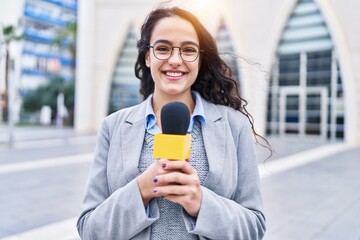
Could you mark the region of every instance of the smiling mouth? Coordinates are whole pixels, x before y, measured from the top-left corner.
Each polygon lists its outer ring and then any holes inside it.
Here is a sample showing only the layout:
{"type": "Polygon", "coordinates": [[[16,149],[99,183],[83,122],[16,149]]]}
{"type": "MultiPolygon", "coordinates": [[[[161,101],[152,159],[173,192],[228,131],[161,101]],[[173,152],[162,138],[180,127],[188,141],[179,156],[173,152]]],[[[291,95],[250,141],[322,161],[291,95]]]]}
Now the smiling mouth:
{"type": "Polygon", "coordinates": [[[165,72],[165,75],[171,77],[180,77],[186,74],[182,72],[165,72]]]}

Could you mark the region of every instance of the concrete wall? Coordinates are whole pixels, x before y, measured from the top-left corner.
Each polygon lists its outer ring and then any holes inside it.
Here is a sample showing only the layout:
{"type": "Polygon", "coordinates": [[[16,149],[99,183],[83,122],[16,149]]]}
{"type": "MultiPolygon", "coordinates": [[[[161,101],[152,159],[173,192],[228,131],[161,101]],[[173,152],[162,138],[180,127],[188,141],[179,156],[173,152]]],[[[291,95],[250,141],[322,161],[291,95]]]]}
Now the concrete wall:
{"type": "Polygon", "coordinates": [[[320,0],[316,0],[326,21],[336,47],[343,79],[345,102],[345,131],[346,141],[350,143],[360,143],[360,107],[359,109],[360,99],[358,93],[360,89],[360,17],[357,10],[360,9],[360,1],[320,0]]]}
{"type": "MultiPolygon", "coordinates": [[[[266,109],[269,75],[281,34],[297,0],[226,0],[222,1],[208,0],[187,1],[173,1],[179,5],[188,9],[198,16],[211,33],[215,33],[221,18],[225,21],[233,41],[236,54],[246,59],[240,60],[242,93],[249,103],[249,111],[254,115],[256,127],[261,134],[265,131],[266,109]]],[[[161,1],[151,0],[80,0],[79,25],[78,61],[76,109],[76,115],[75,126],[78,131],[96,131],[107,111],[110,83],[114,67],[129,26],[132,22],[139,29],[148,12],[161,1]]],[[[343,75],[345,100],[346,142],[360,143],[360,108],[356,107],[360,105],[360,100],[356,93],[360,91],[360,17],[356,12],[360,7],[360,2],[355,0],[348,1],[336,0],[316,0],[330,31],[338,52],[341,70],[343,75]]]]}

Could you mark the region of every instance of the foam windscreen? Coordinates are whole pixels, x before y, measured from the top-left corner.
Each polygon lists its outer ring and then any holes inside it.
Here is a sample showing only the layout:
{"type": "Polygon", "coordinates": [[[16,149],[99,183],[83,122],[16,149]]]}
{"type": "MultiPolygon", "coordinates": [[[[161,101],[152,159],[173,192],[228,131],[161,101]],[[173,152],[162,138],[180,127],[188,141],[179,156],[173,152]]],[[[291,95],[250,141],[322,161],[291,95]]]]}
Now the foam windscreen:
{"type": "Polygon", "coordinates": [[[190,120],[190,113],[188,108],[184,103],[180,102],[171,102],[163,106],[161,110],[161,125],[163,134],[168,134],[183,135],[187,134],[187,130],[189,126],[190,120]]]}

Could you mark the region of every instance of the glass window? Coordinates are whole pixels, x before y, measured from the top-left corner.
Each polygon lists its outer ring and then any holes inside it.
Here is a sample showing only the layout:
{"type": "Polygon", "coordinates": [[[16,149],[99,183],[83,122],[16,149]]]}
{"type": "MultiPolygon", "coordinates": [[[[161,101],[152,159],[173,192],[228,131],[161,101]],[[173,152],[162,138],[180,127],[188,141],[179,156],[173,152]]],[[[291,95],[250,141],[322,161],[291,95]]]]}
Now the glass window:
{"type": "Polygon", "coordinates": [[[135,77],[134,68],[137,57],[137,46],[136,48],[137,41],[135,31],[131,25],[125,40],[122,46],[117,63],[114,69],[110,93],[109,106],[108,112],[111,113],[123,108],[132,106],[142,101],[139,92],[139,88],[140,80],[135,77]]]}
{"type": "Polygon", "coordinates": [[[284,135],[320,136],[326,139],[344,139],[344,96],[340,68],[337,59],[335,48],[332,41],[331,36],[321,15],[314,1],[312,0],[300,0],[296,6],[284,30],[278,49],[278,57],[273,67],[268,102],[267,125],[267,134],[284,135]]]}
{"type": "Polygon", "coordinates": [[[216,37],[217,44],[220,55],[225,62],[230,66],[232,73],[233,78],[238,81],[238,84],[240,84],[240,74],[239,74],[237,62],[235,52],[231,38],[230,34],[224,22],[225,21],[221,21],[216,37]]]}

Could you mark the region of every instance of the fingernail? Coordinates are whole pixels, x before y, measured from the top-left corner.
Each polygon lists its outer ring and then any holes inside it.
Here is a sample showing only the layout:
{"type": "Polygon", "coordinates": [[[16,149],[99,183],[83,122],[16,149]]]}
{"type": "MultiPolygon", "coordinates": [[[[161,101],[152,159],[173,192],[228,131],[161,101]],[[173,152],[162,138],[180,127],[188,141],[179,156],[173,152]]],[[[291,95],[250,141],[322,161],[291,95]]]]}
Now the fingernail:
{"type": "Polygon", "coordinates": [[[158,178],[156,177],[152,180],[156,183],[158,182],[158,178]]]}
{"type": "Polygon", "coordinates": [[[166,163],[163,163],[162,166],[164,168],[166,168],[167,164],[166,166],[166,163]]]}
{"type": "Polygon", "coordinates": [[[154,188],[153,191],[155,193],[157,193],[158,189],[157,191],[157,188],[154,188]]]}

